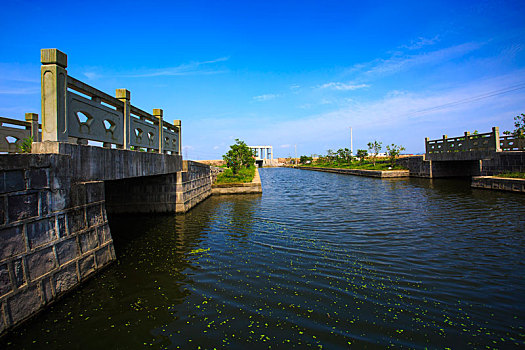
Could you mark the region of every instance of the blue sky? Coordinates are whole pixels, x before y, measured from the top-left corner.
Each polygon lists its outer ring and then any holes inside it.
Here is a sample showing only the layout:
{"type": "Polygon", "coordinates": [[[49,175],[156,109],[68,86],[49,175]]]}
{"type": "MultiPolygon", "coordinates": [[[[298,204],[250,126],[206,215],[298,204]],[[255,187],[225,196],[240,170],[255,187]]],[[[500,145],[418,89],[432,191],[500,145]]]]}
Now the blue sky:
{"type": "Polygon", "coordinates": [[[459,136],[465,131],[489,132],[492,126],[499,126],[502,131],[512,129],[514,116],[525,111],[525,1],[233,1],[125,1],[53,2],[4,0],[0,14],[0,116],[23,120],[25,112],[40,112],[40,48],[57,48],[68,54],[68,74],[112,95],[117,87],[131,90],[131,103],[142,109],[163,108],[166,120],[182,119],[184,155],[191,159],[219,159],[236,137],[253,144],[273,145],[276,156],[293,156],[296,144],[298,155],[326,153],[328,149],[350,147],[350,126],[353,130],[354,151],[375,140],[403,145],[408,153],[424,152],[424,137],[459,136]]]}

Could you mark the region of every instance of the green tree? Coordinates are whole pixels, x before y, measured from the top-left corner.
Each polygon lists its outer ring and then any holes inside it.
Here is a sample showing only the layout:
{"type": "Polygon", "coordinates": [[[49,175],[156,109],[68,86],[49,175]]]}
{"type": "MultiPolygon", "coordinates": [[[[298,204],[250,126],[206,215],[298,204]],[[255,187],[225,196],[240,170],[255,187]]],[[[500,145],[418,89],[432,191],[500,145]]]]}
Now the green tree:
{"type": "Polygon", "coordinates": [[[365,159],[368,155],[367,150],[359,149],[358,148],[356,156],[360,159],[360,162],[364,162],[365,159]]]}
{"type": "Polygon", "coordinates": [[[515,123],[514,122],[515,130],[511,132],[509,131],[505,131],[504,134],[509,135],[513,134],[512,135],[518,138],[525,138],[525,114],[521,112],[521,114],[515,117],[514,119],[515,123]]]}
{"type": "Polygon", "coordinates": [[[379,142],[375,140],[372,142],[370,142],[367,144],[369,152],[370,152],[373,164],[374,168],[375,166],[376,158],[378,153],[381,151],[382,147],[382,142],[379,142]]]}
{"type": "Polygon", "coordinates": [[[337,159],[338,163],[345,163],[349,164],[351,161],[352,156],[351,158],[350,150],[347,148],[343,148],[345,149],[339,149],[336,153],[337,155],[337,159]]]}
{"type": "Polygon", "coordinates": [[[303,155],[302,157],[301,155],[299,162],[302,164],[307,164],[307,163],[312,161],[312,157],[310,157],[303,155]]]}
{"type": "Polygon", "coordinates": [[[255,161],[254,156],[255,156],[254,151],[247,146],[245,142],[238,139],[235,139],[236,143],[230,146],[230,149],[223,157],[226,163],[227,167],[232,170],[233,174],[237,174],[240,168],[244,167],[247,168],[254,165],[255,161]]]}
{"type": "Polygon", "coordinates": [[[402,146],[400,146],[393,144],[386,146],[387,152],[389,156],[390,164],[391,167],[394,167],[395,165],[396,160],[399,155],[401,151],[405,150],[406,149],[402,146]]]}
{"type": "Polygon", "coordinates": [[[26,138],[23,139],[22,142],[17,145],[18,151],[21,153],[31,153],[32,147],[33,139],[30,135],[30,137],[26,138]]]}

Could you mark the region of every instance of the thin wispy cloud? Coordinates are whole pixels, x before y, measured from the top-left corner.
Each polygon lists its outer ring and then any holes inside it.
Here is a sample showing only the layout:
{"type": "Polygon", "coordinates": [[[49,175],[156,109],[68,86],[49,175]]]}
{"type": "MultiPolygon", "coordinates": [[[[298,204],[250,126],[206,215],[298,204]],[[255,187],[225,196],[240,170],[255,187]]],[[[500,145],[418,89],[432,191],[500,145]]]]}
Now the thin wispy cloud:
{"type": "Polygon", "coordinates": [[[343,91],[350,91],[369,87],[371,85],[367,84],[350,84],[339,82],[330,82],[319,86],[320,89],[327,89],[343,91]]]}
{"type": "Polygon", "coordinates": [[[262,94],[264,95],[255,96],[252,98],[254,101],[261,102],[272,100],[278,97],[280,95],[274,94],[262,94]]]}
{"type": "Polygon", "coordinates": [[[0,87],[0,95],[25,95],[40,94],[40,87],[35,87],[15,88],[4,88],[0,87]]]}
{"type": "Polygon", "coordinates": [[[425,46],[429,46],[439,42],[439,35],[436,35],[436,36],[432,38],[428,38],[420,37],[418,39],[411,41],[411,43],[407,45],[402,45],[401,48],[405,48],[409,50],[416,50],[421,48],[425,46]]]}
{"type": "Polygon", "coordinates": [[[436,50],[412,54],[401,52],[396,52],[386,59],[380,58],[368,62],[355,64],[345,70],[344,75],[354,76],[353,81],[368,81],[372,79],[383,77],[421,66],[439,64],[468,55],[482,47],[484,43],[469,42],[453,46],[436,50]]]}
{"type": "Polygon", "coordinates": [[[104,74],[91,71],[87,71],[82,74],[90,79],[95,79],[107,76],[111,76],[125,78],[138,78],[179,76],[196,75],[204,75],[225,73],[225,69],[219,69],[212,67],[215,65],[222,62],[228,61],[230,57],[221,57],[213,60],[192,62],[173,67],[168,67],[156,69],[146,69],[133,72],[113,74],[112,73],[104,74]]]}

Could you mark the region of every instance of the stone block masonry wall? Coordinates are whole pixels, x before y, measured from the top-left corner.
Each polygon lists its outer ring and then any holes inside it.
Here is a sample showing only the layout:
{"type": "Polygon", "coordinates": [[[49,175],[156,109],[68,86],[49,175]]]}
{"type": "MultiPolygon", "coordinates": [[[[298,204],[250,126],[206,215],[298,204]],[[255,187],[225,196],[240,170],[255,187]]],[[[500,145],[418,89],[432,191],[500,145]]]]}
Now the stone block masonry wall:
{"type": "Polygon", "coordinates": [[[210,167],[211,166],[192,161],[183,161],[183,171],[177,175],[177,200],[176,213],[184,213],[211,195],[212,191],[212,179],[210,167]]]}
{"type": "Polygon", "coordinates": [[[106,209],[109,214],[118,213],[176,213],[177,187],[177,176],[181,176],[180,172],[171,174],[133,178],[120,180],[109,181],[105,181],[106,205],[106,209]]]}
{"type": "Polygon", "coordinates": [[[482,170],[481,175],[484,176],[499,175],[497,174],[512,172],[525,172],[525,151],[510,151],[508,152],[502,152],[498,153],[491,159],[486,160],[482,160],[482,170]]]}
{"type": "Polygon", "coordinates": [[[115,259],[115,254],[106,215],[103,182],[99,181],[73,183],[64,170],[69,168],[70,157],[63,155],[47,155],[23,154],[21,155],[0,155],[0,219],[0,333],[28,318],[72,288],[76,286],[96,271],[115,259]]]}

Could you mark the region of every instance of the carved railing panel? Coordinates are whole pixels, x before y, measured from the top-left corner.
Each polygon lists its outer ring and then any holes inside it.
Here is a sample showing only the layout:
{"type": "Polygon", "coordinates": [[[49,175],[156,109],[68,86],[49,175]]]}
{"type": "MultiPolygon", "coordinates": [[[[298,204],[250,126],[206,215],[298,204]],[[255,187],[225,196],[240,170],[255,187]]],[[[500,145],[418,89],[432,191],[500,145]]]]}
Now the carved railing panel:
{"type": "Polygon", "coordinates": [[[163,133],[164,139],[164,150],[167,151],[171,151],[175,153],[179,153],[179,134],[178,129],[173,127],[173,125],[169,125],[168,123],[164,123],[164,129],[163,133]]]}
{"type": "Polygon", "coordinates": [[[83,139],[121,145],[123,144],[123,136],[124,128],[122,111],[118,111],[110,108],[96,101],[90,100],[74,93],[68,91],[67,98],[68,127],[69,136],[75,137],[83,139]]]}
{"type": "Polygon", "coordinates": [[[4,152],[15,153],[19,152],[19,147],[26,138],[33,137],[33,141],[39,141],[41,132],[39,131],[41,126],[38,123],[38,114],[28,113],[26,116],[26,120],[30,120],[28,117],[36,118],[33,123],[28,121],[23,121],[7,118],[0,117],[0,152],[4,152]],[[12,127],[17,126],[19,127],[12,127]]]}
{"type": "Polygon", "coordinates": [[[519,138],[515,136],[501,136],[500,139],[501,149],[505,151],[525,151],[525,138],[519,138]]]}
{"type": "Polygon", "coordinates": [[[158,150],[159,141],[158,140],[158,126],[154,124],[150,121],[133,117],[131,119],[131,139],[130,146],[158,150]]]}

